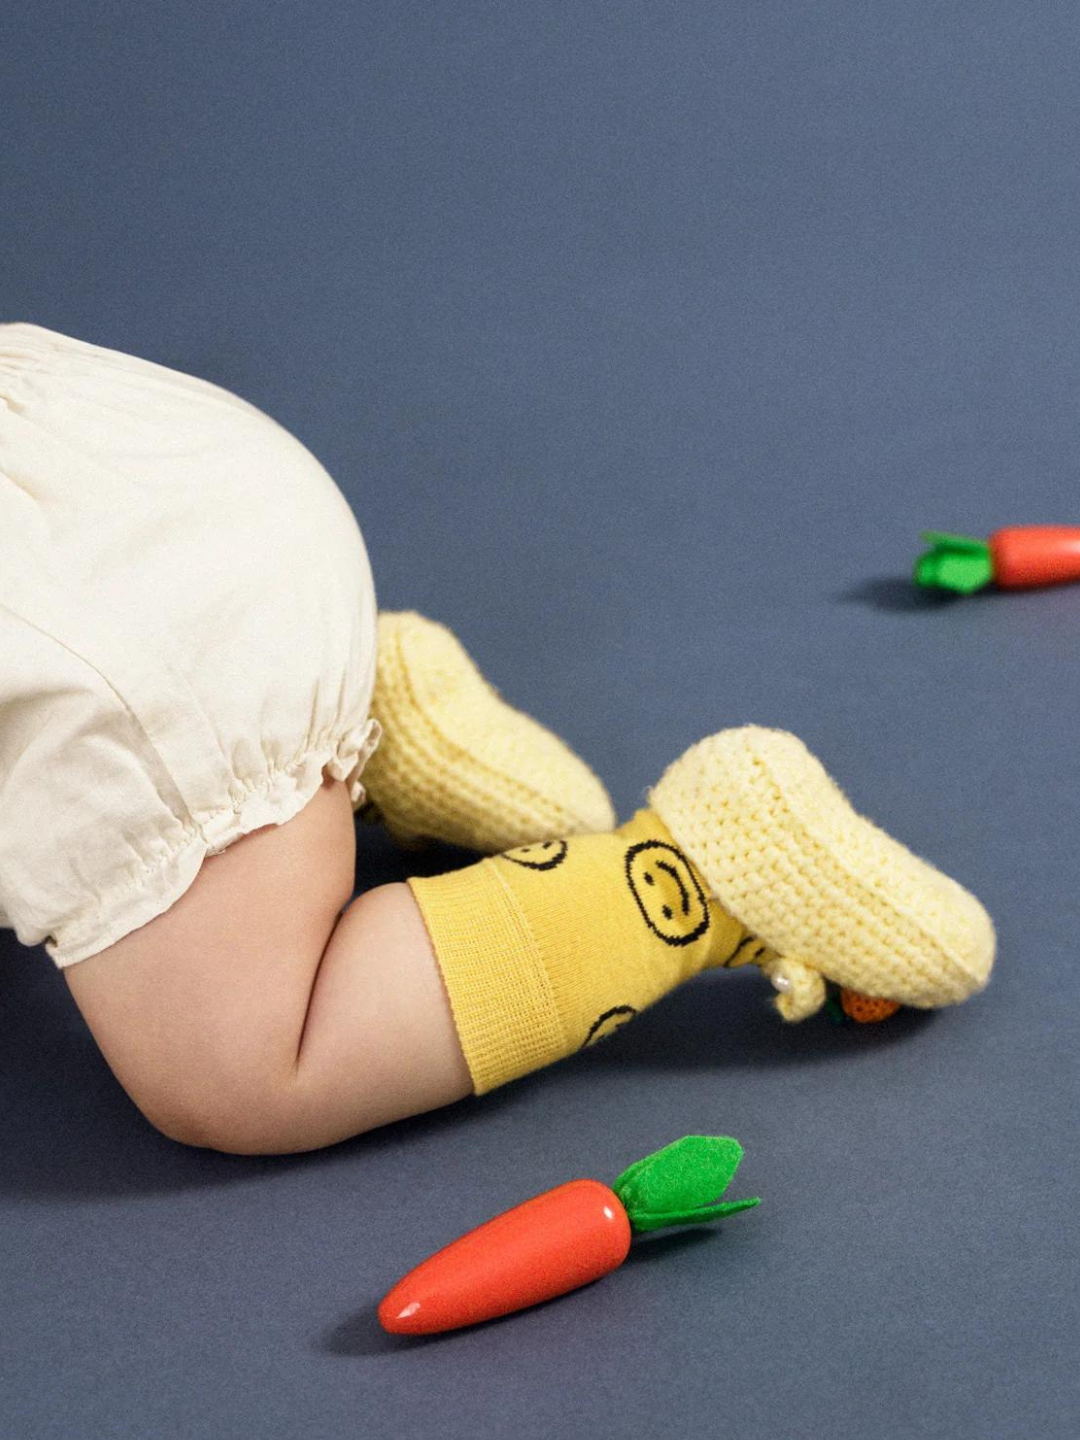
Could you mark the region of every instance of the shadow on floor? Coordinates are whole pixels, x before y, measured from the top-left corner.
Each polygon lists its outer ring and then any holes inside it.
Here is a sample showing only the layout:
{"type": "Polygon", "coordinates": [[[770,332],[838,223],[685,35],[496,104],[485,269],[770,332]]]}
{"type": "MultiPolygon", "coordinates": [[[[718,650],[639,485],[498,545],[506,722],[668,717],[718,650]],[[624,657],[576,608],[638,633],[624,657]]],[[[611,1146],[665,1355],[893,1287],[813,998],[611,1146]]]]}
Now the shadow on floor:
{"type": "Polygon", "coordinates": [[[773,1067],[817,1064],[876,1052],[912,1038],[934,1020],[935,1012],[903,1009],[881,1024],[860,1025],[850,1021],[836,1022],[825,1009],[801,1023],[783,1022],[771,1004],[773,989],[753,965],[736,971],[708,973],[666,996],[645,1013],[565,1063],[568,1068],[596,1064],[670,1071],[719,1068],[773,1067]]]}
{"type": "Polygon", "coordinates": [[[962,602],[965,607],[975,604],[993,604],[1002,600],[1007,592],[992,584],[966,595],[943,589],[917,585],[908,577],[892,576],[866,578],[844,590],[833,592],[829,598],[842,603],[862,603],[880,611],[895,613],[936,609],[962,602]]]}
{"type": "Polygon", "coordinates": [[[845,603],[862,603],[880,611],[901,612],[939,608],[962,600],[985,599],[993,591],[983,590],[966,597],[947,590],[917,586],[910,577],[884,576],[866,579],[844,590],[832,593],[830,598],[845,603]]]}

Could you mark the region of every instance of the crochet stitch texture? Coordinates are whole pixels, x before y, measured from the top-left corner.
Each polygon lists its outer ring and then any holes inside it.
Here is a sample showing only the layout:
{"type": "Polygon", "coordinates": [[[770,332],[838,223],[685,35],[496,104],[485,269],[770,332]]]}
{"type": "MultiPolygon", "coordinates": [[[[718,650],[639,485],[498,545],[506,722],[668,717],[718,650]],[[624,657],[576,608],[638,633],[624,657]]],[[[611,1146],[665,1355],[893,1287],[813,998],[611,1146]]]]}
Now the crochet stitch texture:
{"type": "Polygon", "coordinates": [[[449,628],[413,612],[380,612],[378,617],[376,675],[371,711],[381,725],[382,739],[363,772],[366,790],[392,835],[402,844],[430,838],[491,854],[531,841],[610,830],[617,823],[607,791],[593,771],[560,739],[534,719],[508,705],[483,676],[449,628]]]}
{"type": "Polygon", "coordinates": [[[721,905],[781,957],[762,966],[779,991],[775,1004],[784,1019],[798,1021],[815,1012],[825,1000],[825,977],[868,996],[886,997],[917,1008],[934,1008],[962,1001],[986,985],[994,959],[995,933],[990,917],[975,896],[859,814],[800,739],[782,730],[750,725],[720,731],[693,746],[666,770],[648,801],[698,867],[721,905]]]}

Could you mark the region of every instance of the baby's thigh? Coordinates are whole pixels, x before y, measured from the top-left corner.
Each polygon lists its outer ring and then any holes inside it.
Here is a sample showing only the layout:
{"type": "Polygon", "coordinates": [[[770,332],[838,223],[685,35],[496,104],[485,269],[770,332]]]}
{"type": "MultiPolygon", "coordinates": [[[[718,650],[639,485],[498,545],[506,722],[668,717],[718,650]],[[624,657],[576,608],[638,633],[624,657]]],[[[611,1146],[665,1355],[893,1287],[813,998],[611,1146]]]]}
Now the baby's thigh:
{"type": "Polygon", "coordinates": [[[317,967],[338,917],[354,892],[355,840],[352,810],[344,783],[328,778],[302,812],[283,825],[262,827],[205,860],[193,884],[169,910],[106,949],[63,970],[72,995],[116,1077],[147,1118],[167,1133],[188,1132],[190,1116],[205,1116],[216,1107],[233,1108],[292,1072],[317,967]]]}

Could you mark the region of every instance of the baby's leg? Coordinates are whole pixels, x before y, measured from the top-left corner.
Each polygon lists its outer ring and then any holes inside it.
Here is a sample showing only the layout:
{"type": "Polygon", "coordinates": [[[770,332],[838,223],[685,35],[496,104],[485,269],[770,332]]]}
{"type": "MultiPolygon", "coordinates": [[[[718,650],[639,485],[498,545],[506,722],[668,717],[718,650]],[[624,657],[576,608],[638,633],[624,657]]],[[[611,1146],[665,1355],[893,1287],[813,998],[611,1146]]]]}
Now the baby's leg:
{"type": "Polygon", "coordinates": [[[643,809],[614,831],[533,842],[448,874],[374,889],[348,905],[355,852],[351,809],[340,785],[328,783],[294,821],[254,833],[204,864],[196,883],[167,914],[66,972],[74,994],[115,1073],[152,1123],[177,1139],[240,1153],[276,1153],[311,1149],[497,1086],[592,1044],[704,968],[756,962],[770,976],[784,1018],[802,1020],[823,1005],[826,977],[867,995],[927,1008],[959,1002],[986,984],[994,954],[993,923],[975,897],[859,815],[796,736],[748,725],[706,738],[668,768],[643,809]]]}
{"type": "Polygon", "coordinates": [[[115,1075],[145,1116],[170,1138],[237,1153],[282,1153],[327,1145],[378,1125],[451,1102],[472,1089],[423,922],[406,885],[385,885],[360,896],[339,920],[353,890],[356,833],[345,785],[328,778],[303,811],[285,825],[264,827],[205,861],[193,885],[165,914],[64,972],[74,998],[115,1075]]]}
{"type": "Polygon", "coordinates": [[[301,814],[283,826],[263,827],[205,862],[194,884],[169,911],[107,949],[64,970],[75,999],[119,1081],[150,1122],[175,1140],[236,1153],[282,1153],[314,1149],[492,1088],[595,1041],[709,963],[738,963],[770,953],[707,896],[658,818],[645,812],[615,832],[534,844],[432,880],[379,886],[350,903],[355,851],[351,809],[341,782],[327,782],[301,814]],[[654,886],[657,919],[645,915],[627,882],[627,849],[660,862],[637,883],[654,886]]]}
{"type": "Polygon", "coordinates": [[[106,950],[64,970],[71,990],[114,1073],[149,1121],[175,1140],[236,1153],[282,1153],[313,1149],[489,1089],[583,1047],[605,1034],[707,964],[758,959],[766,949],[713,903],[657,817],[644,813],[615,832],[533,844],[432,880],[379,886],[350,903],[355,851],[351,809],[342,783],[329,781],[293,821],[256,831],[205,862],[194,884],[169,911],[106,950]],[[658,862],[636,879],[657,912],[645,914],[627,882],[627,849],[658,862]]]}

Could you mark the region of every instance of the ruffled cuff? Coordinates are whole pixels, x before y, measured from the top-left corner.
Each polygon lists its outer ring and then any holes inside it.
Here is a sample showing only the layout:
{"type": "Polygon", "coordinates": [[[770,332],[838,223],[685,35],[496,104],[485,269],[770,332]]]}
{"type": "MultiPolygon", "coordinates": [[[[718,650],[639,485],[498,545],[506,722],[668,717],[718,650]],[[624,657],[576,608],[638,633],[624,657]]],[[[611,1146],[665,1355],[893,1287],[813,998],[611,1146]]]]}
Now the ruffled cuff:
{"type": "Polygon", "coordinates": [[[366,790],[359,778],[366,763],[378,745],[382,732],[378,721],[370,716],[364,723],[347,732],[340,740],[336,750],[325,766],[334,779],[345,781],[354,810],[365,802],[366,790]]]}
{"type": "Polygon", "coordinates": [[[200,827],[210,855],[219,853],[235,840],[263,826],[285,823],[304,807],[320,787],[324,770],[346,783],[353,809],[363,803],[367,793],[359,778],[367,760],[378,744],[382,729],[373,716],[346,732],[337,742],[308,750],[281,769],[274,771],[250,788],[239,803],[211,815],[200,827]]]}

